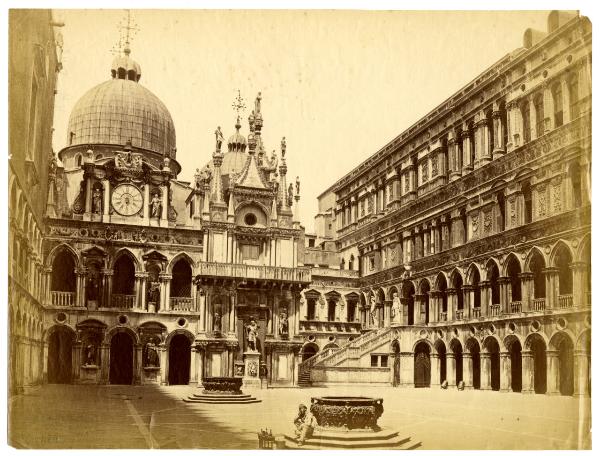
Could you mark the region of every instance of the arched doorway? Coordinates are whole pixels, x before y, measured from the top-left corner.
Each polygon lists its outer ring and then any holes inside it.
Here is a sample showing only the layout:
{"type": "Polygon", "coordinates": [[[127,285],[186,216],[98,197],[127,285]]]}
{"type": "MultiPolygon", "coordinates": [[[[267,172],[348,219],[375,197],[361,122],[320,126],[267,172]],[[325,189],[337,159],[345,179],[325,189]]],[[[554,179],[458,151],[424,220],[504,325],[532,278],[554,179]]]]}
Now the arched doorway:
{"type": "Polygon", "coordinates": [[[169,346],[169,366],[168,381],[169,385],[188,385],[190,377],[191,347],[191,343],[188,337],[182,334],[176,334],[171,340],[169,346]]]}
{"type": "Polygon", "coordinates": [[[499,344],[494,338],[490,337],[486,340],[485,345],[486,351],[488,352],[490,360],[490,367],[489,371],[490,379],[490,385],[491,389],[495,391],[499,391],[500,387],[500,367],[499,344]]]}
{"type": "Polygon", "coordinates": [[[415,348],[414,371],[414,382],[416,388],[430,387],[431,377],[430,348],[428,344],[424,342],[419,342],[415,348]]]}
{"type": "Polygon", "coordinates": [[[439,369],[439,373],[440,377],[439,380],[440,384],[447,380],[446,367],[447,369],[446,360],[446,348],[443,342],[437,340],[435,346],[438,355],[439,369]]]}
{"type": "Polygon", "coordinates": [[[533,335],[530,345],[533,358],[533,370],[534,392],[537,394],[545,394],[547,390],[547,384],[546,377],[547,373],[546,352],[546,345],[543,339],[538,335],[533,335]]]}
{"type": "Polygon", "coordinates": [[[407,325],[415,325],[414,312],[414,296],[415,292],[414,285],[409,281],[405,281],[402,287],[402,292],[406,305],[407,317],[405,317],[405,321],[407,325]]]}
{"type": "Polygon", "coordinates": [[[48,355],[48,383],[65,384],[72,383],[72,360],[73,334],[67,329],[60,328],[53,331],[49,338],[48,355]]]}
{"type": "Polygon", "coordinates": [[[472,367],[473,389],[481,389],[481,365],[480,350],[479,345],[476,339],[472,338],[468,340],[466,345],[471,355],[472,361],[472,367]]]}
{"type": "Polygon", "coordinates": [[[517,338],[513,336],[511,336],[507,343],[508,347],[507,347],[510,354],[511,368],[511,388],[513,392],[521,392],[522,388],[522,358],[521,353],[522,349],[521,344],[517,338]]]}
{"type": "Polygon", "coordinates": [[[457,386],[460,382],[463,381],[463,351],[461,343],[457,339],[453,339],[450,345],[450,347],[454,355],[455,361],[455,380],[457,386]]]}
{"type": "Polygon", "coordinates": [[[557,352],[557,381],[558,392],[562,395],[567,396],[573,395],[574,391],[574,378],[573,373],[574,369],[573,350],[573,344],[570,338],[564,333],[558,333],[551,339],[550,344],[557,352]]]}
{"type": "Polygon", "coordinates": [[[317,345],[313,343],[309,343],[304,346],[302,350],[302,361],[305,361],[315,355],[318,351],[319,350],[317,345]]]}
{"type": "Polygon", "coordinates": [[[124,384],[129,385],[133,383],[133,361],[134,349],[132,337],[128,334],[123,332],[119,332],[112,337],[110,345],[110,360],[109,383],[114,384],[124,384]]]}

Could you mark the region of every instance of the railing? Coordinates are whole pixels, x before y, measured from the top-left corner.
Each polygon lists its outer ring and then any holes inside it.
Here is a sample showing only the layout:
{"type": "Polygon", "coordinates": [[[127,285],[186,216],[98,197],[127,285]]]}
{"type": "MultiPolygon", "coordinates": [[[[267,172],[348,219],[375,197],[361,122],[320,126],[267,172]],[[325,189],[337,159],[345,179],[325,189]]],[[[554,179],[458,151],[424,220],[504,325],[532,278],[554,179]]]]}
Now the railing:
{"type": "Polygon", "coordinates": [[[297,282],[311,282],[311,272],[310,268],[304,267],[289,268],[285,267],[260,266],[252,265],[208,262],[206,263],[201,263],[199,269],[199,275],[233,278],[255,279],[274,280],[297,282]]]}
{"type": "Polygon", "coordinates": [[[76,292],[55,291],[51,291],[51,302],[53,306],[62,307],[71,307],[75,306],[75,300],[76,292]]]}
{"type": "Polygon", "coordinates": [[[514,301],[510,303],[510,313],[512,314],[516,313],[520,313],[522,308],[522,302],[518,301],[514,301]]]}
{"type": "Polygon", "coordinates": [[[360,333],[361,323],[356,321],[352,322],[348,322],[340,321],[334,322],[311,320],[300,320],[300,331],[337,332],[341,332],[360,333]]]}
{"type": "Polygon", "coordinates": [[[490,307],[490,316],[499,316],[500,314],[500,304],[491,304],[490,307]]]}
{"type": "Polygon", "coordinates": [[[381,337],[385,336],[392,328],[381,328],[381,329],[370,332],[351,342],[330,355],[320,360],[320,364],[327,366],[333,366],[337,365],[345,359],[352,357],[353,358],[359,357],[361,353],[367,353],[375,346],[381,344],[381,337]]]}
{"type": "Polygon", "coordinates": [[[447,312],[440,312],[439,315],[439,321],[447,321],[447,312]]]}
{"type": "Polygon", "coordinates": [[[193,300],[191,297],[170,297],[171,310],[176,311],[194,311],[193,300]]]}
{"type": "Polygon", "coordinates": [[[455,313],[455,319],[458,320],[462,320],[464,316],[464,310],[460,309],[460,310],[457,309],[455,313]]]}
{"type": "Polygon", "coordinates": [[[558,299],[559,308],[563,309],[568,308],[572,308],[573,306],[573,296],[571,295],[560,295],[559,294],[558,299]]]}
{"type": "Polygon", "coordinates": [[[112,294],[111,307],[116,308],[125,308],[129,309],[134,308],[135,300],[136,296],[134,295],[116,294],[112,294]]]}
{"type": "Polygon", "coordinates": [[[472,314],[473,318],[477,318],[481,317],[481,309],[480,307],[476,307],[472,309],[472,314]]]}
{"type": "Polygon", "coordinates": [[[541,311],[545,310],[545,298],[536,298],[538,299],[533,299],[532,304],[532,310],[537,311],[541,311]]]}

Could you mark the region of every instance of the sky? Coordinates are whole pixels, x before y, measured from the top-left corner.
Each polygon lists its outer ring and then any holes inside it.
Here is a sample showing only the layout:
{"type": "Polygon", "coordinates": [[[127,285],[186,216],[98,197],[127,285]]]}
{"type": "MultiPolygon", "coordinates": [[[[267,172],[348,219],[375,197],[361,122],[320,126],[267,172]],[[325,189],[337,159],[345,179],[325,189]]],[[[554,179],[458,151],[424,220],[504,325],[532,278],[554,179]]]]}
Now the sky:
{"type": "MultiPolygon", "coordinates": [[[[233,133],[236,115],[232,105],[239,89],[247,107],[242,114],[242,134],[248,134],[247,120],[258,92],[262,93],[263,141],[268,154],[274,149],[279,150],[281,138],[286,137],[287,149],[288,183],[299,176],[301,183],[301,220],[308,233],[313,231],[313,218],[317,212],[317,196],[407,128],[506,54],[522,46],[522,34],[529,27],[545,31],[548,11],[451,12],[401,11],[272,11],[132,10],[132,17],[139,28],[131,42],[132,56],[142,67],[141,83],[165,103],[174,121],[177,139],[177,159],[182,166],[179,180],[192,180],[196,168],[201,168],[210,160],[215,144],[214,130],[220,125],[226,139],[233,133]]],[[[64,49],[56,99],[54,147],[56,153],[66,145],[68,117],[77,100],[90,88],[110,78],[111,49],[118,47],[120,34],[117,24],[127,16],[125,10],[55,10],[56,19],[63,21],[64,49]]]]}

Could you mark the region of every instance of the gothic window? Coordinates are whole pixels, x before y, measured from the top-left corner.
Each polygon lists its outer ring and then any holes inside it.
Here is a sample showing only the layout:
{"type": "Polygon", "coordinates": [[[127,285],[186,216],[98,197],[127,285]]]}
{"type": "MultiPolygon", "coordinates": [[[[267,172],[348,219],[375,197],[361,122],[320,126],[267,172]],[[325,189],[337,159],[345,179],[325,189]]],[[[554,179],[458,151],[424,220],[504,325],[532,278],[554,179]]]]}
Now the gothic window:
{"type": "Polygon", "coordinates": [[[498,279],[499,277],[499,272],[497,266],[495,262],[491,261],[488,267],[488,279],[490,283],[491,295],[491,305],[498,305],[500,302],[500,292],[498,279]]]}
{"type": "Polygon", "coordinates": [[[179,259],[173,268],[171,286],[171,297],[191,297],[191,292],[192,270],[188,262],[184,259],[179,259]]]}
{"type": "Polygon", "coordinates": [[[462,278],[459,273],[455,273],[452,280],[452,286],[456,292],[457,300],[457,310],[463,310],[464,306],[464,299],[462,286],[463,284],[462,278]]]}
{"type": "Polygon", "coordinates": [[[114,267],[113,282],[113,293],[121,295],[134,295],[135,273],[135,268],[133,262],[128,255],[122,255],[115,263],[114,267]]]}
{"type": "Polygon", "coordinates": [[[545,267],[545,263],[543,258],[540,253],[535,249],[530,260],[529,265],[530,272],[533,274],[533,281],[534,289],[533,291],[534,299],[538,299],[545,298],[546,296],[545,277],[543,271],[545,267]]]}
{"type": "Polygon", "coordinates": [[[51,291],[71,292],[76,292],[75,262],[73,256],[70,252],[63,250],[55,256],[52,265],[51,291]]]}
{"type": "Polygon", "coordinates": [[[521,271],[520,266],[518,262],[514,256],[511,256],[508,262],[507,269],[507,274],[510,280],[511,292],[511,302],[517,302],[521,301],[521,284],[519,275],[521,271]]]}
{"type": "Polygon", "coordinates": [[[567,248],[562,243],[559,247],[554,260],[555,265],[558,269],[559,295],[571,295],[573,291],[573,281],[572,279],[573,275],[570,267],[571,263],[571,255],[567,248]]]}

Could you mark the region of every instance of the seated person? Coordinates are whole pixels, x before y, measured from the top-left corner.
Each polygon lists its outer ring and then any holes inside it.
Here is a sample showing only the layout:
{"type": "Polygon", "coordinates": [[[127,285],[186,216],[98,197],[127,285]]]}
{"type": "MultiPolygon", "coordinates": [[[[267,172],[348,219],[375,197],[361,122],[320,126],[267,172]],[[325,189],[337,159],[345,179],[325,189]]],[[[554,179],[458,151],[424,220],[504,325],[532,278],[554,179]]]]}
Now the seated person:
{"type": "Polygon", "coordinates": [[[294,420],[294,424],[296,427],[295,433],[297,438],[298,445],[302,446],[306,439],[311,438],[316,422],[314,416],[309,412],[305,404],[300,404],[298,414],[294,420]]]}

